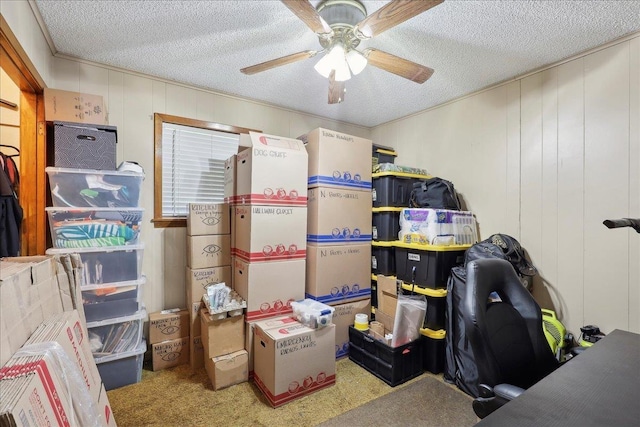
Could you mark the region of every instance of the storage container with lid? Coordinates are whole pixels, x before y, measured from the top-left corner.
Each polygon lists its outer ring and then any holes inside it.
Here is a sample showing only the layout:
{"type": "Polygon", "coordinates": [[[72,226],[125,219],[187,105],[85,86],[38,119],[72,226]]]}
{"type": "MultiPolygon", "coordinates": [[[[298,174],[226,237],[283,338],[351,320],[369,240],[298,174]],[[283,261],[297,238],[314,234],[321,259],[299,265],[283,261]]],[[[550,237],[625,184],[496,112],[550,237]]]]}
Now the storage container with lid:
{"type": "Polygon", "coordinates": [[[136,314],[142,306],[142,286],[146,281],[144,275],[141,280],[114,283],[106,285],[91,285],[81,287],[81,291],[84,311],[87,322],[92,322],[132,315],[136,314]]]}
{"type": "Polygon", "coordinates": [[[143,339],[137,347],[129,351],[95,358],[95,362],[106,390],[110,390],[128,385],[137,383],[141,381],[142,370],[144,357],[146,350],[146,341],[143,339]]]}
{"type": "Polygon", "coordinates": [[[147,311],[143,308],[133,315],[106,319],[101,321],[87,322],[87,326],[90,346],[95,359],[106,356],[135,350],[139,345],[143,337],[143,326],[144,322],[147,318],[147,311]]]}

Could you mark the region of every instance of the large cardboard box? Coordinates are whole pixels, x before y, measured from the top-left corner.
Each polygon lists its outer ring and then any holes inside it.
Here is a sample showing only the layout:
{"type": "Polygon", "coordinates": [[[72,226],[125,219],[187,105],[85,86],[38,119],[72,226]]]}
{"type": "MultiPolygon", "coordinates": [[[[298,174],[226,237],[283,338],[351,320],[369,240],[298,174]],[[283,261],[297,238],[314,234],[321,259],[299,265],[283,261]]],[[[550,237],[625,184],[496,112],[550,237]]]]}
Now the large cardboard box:
{"type": "Polygon", "coordinates": [[[306,260],[300,260],[254,263],[248,263],[236,257],[234,264],[234,288],[247,303],[246,315],[248,320],[256,320],[291,313],[291,302],[304,299],[305,268],[306,260]]]}
{"type": "Polygon", "coordinates": [[[193,370],[201,368],[205,366],[204,349],[201,336],[190,336],[190,345],[189,352],[190,365],[193,370]]]}
{"type": "Polygon", "coordinates": [[[189,337],[190,312],[186,310],[180,310],[176,312],[171,310],[164,310],[149,314],[149,343],[154,344],[159,342],[181,338],[189,337]]]}
{"type": "Polygon", "coordinates": [[[254,333],[253,331],[256,324],[260,324],[264,330],[291,324],[297,321],[289,315],[285,315],[283,316],[277,316],[261,320],[247,321],[245,323],[245,349],[248,353],[248,365],[249,375],[252,379],[254,370],[253,357],[253,343],[254,333]]]}
{"type": "Polygon", "coordinates": [[[225,161],[224,184],[224,202],[234,206],[236,199],[237,173],[236,167],[237,159],[237,155],[233,155],[225,161]]]}
{"type": "Polygon", "coordinates": [[[22,369],[23,375],[7,374],[0,380],[0,388],[4,391],[11,388],[11,405],[5,408],[6,412],[2,416],[3,425],[8,425],[24,427],[33,426],[71,426],[72,420],[76,418],[69,393],[68,384],[64,376],[64,372],[59,369],[59,365],[51,354],[46,354],[33,361],[22,369]]]}
{"type": "Polygon", "coordinates": [[[226,203],[189,203],[187,217],[187,235],[191,236],[204,235],[209,235],[230,234],[230,206],[226,203]]]}
{"type": "Polygon", "coordinates": [[[334,306],[335,310],[333,314],[333,322],[336,326],[335,339],[335,355],[336,359],[348,355],[349,347],[349,326],[354,325],[356,314],[367,314],[367,316],[371,317],[371,300],[369,299],[337,305],[334,306]]]}
{"type": "Polygon", "coordinates": [[[232,289],[232,274],[231,265],[224,265],[226,266],[212,267],[198,269],[186,268],[186,281],[187,303],[193,303],[201,301],[203,295],[206,294],[206,286],[223,282],[232,289]]]}
{"type": "Polygon", "coordinates": [[[235,227],[235,256],[239,257],[246,261],[253,262],[275,261],[297,259],[304,259],[306,255],[307,207],[243,205],[234,207],[235,227]]]}
{"type": "Polygon", "coordinates": [[[108,117],[102,96],[56,89],[44,88],[45,110],[45,121],[49,122],[56,121],[62,121],[80,123],[100,124],[101,125],[108,124],[108,117]]]}
{"type": "Polygon", "coordinates": [[[248,381],[248,355],[246,350],[240,350],[232,353],[211,358],[206,360],[205,368],[211,382],[214,390],[217,390],[248,381]]]}
{"type": "Polygon", "coordinates": [[[307,204],[307,174],[308,162],[307,153],[302,141],[294,139],[258,133],[240,134],[240,145],[252,147],[237,154],[236,173],[237,178],[236,193],[236,202],[244,204],[303,206],[307,204]]]}
{"type": "Polygon", "coordinates": [[[57,262],[49,256],[4,258],[0,260],[0,303],[2,307],[0,311],[0,367],[4,364],[27,340],[42,322],[53,315],[73,308],[68,279],[64,271],[57,272],[57,262]],[[59,287],[66,287],[64,298],[59,287]],[[58,272],[60,277],[60,284],[58,280],[58,272]]]}
{"type": "Polygon", "coordinates": [[[259,326],[254,327],[254,381],[274,408],[311,393],[335,384],[335,324],[319,329],[312,329],[297,322],[296,323],[278,328],[263,329],[259,326]]]}
{"type": "Polygon", "coordinates": [[[306,142],[309,161],[309,177],[308,181],[309,187],[326,186],[365,190],[370,191],[372,182],[371,171],[372,171],[370,158],[372,150],[372,144],[371,140],[321,128],[318,128],[298,138],[306,142]]]}
{"type": "Polygon", "coordinates": [[[218,320],[211,320],[209,313],[204,307],[200,312],[202,341],[205,361],[211,358],[244,349],[244,331],[244,315],[239,316],[229,317],[218,320]]]}
{"type": "Polygon", "coordinates": [[[398,296],[398,282],[395,277],[378,275],[377,278],[377,297],[379,310],[395,318],[398,296]]]}
{"type": "Polygon", "coordinates": [[[371,243],[360,245],[322,246],[308,244],[307,249],[307,260],[305,296],[309,298],[331,305],[350,301],[366,299],[371,297],[371,274],[370,270],[371,256],[371,243]]]}
{"type": "Polygon", "coordinates": [[[370,191],[359,191],[337,188],[318,187],[309,189],[307,237],[308,242],[316,244],[338,245],[357,242],[370,242],[372,238],[372,200],[370,191]]]}
{"type": "Polygon", "coordinates": [[[185,337],[156,343],[151,345],[152,361],[152,370],[156,371],[189,363],[189,353],[190,341],[189,337],[185,337]]]}
{"type": "Polygon", "coordinates": [[[187,236],[187,266],[193,269],[198,269],[230,265],[231,263],[230,238],[230,234],[224,235],[214,235],[192,236],[187,236]]]}

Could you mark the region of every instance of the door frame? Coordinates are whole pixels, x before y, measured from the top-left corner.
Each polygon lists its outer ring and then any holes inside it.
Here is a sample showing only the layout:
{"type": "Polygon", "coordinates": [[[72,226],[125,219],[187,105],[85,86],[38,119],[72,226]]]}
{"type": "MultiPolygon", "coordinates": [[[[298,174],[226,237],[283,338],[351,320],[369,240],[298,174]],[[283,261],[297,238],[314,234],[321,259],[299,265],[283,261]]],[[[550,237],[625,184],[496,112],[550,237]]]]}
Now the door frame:
{"type": "Polygon", "coordinates": [[[46,163],[46,145],[44,103],[43,91],[46,86],[42,78],[13,33],[4,18],[0,13],[0,66],[20,89],[20,204],[23,208],[24,216],[21,235],[21,255],[37,255],[44,254],[46,249],[46,196],[47,192],[45,171],[46,163]]]}

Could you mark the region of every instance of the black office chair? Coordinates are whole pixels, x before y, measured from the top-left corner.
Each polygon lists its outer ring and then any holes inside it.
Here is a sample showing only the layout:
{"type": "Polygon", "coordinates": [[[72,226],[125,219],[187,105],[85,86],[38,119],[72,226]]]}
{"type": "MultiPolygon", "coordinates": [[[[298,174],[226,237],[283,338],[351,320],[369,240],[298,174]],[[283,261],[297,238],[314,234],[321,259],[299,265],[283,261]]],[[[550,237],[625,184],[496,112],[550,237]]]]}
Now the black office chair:
{"type": "Polygon", "coordinates": [[[463,303],[465,329],[468,341],[475,356],[479,383],[479,396],[473,402],[473,409],[478,417],[483,418],[518,395],[558,367],[559,363],[552,353],[544,334],[542,316],[540,308],[529,292],[524,288],[511,264],[505,260],[494,258],[474,260],[467,265],[467,276],[466,291],[463,303]],[[494,291],[499,297],[499,301],[489,302],[489,297],[494,291]]]}

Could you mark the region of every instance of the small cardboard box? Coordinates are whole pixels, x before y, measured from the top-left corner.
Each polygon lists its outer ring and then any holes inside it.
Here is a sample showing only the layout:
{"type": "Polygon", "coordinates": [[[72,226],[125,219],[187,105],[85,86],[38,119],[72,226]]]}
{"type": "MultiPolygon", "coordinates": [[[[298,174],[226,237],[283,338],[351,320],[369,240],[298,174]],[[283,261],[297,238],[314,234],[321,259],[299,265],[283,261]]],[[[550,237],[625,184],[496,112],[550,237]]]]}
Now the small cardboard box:
{"type": "Polygon", "coordinates": [[[246,261],[252,262],[275,261],[297,259],[304,259],[306,255],[307,207],[243,205],[234,207],[235,227],[235,256],[239,257],[246,261]]]}
{"type": "Polygon", "coordinates": [[[108,124],[108,117],[102,96],[56,89],[44,88],[45,108],[45,121],[49,122],[58,121],[81,123],[98,124],[103,125],[108,124]]]}
{"type": "Polygon", "coordinates": [[[294,139],[258,133],[240,134],[240,145],[252,147],[241,152],[237,156],[236,171],[237,180],[236,191],[236,202],[242,204],[305,206],[307,201],[307,175],[308,161],[307,152],[302,141],[294,139]]]}
{"type": "Polygon", "coordinates": [[[169,310],[165,310],[149,314],[149,343],[153,344],[173,339],[189,337],[189,331],[190,315],[188,310],[181,310],[177,312],[169,310]]]}
{"type": "Polygon", "coordinates": [[[167,368],[189,363],[189,341],[190,341],[189,337],[184,337],[152,344],[151,348],[152,356],[152,370],[156,371],[167,368]]]}
{"type": "Polygon", "coordinates": [[[371,300],[369,299],[342,304],[334,305],[335,310],[333,316],[333,322],[335,325],[336,330],[335,335],[336,339],[335,344],[335,355],[336,359],[348,355],[349,345],[349,326],[354,325],[355,319],[355,315],[361,313],[371,317],[371,300]]]}
{"type": "Polygon", "coordinates": [[[205,307],[200,310],[202,342],[204,349],[204,359],[207,360],[211,358],[244,349],[245,342],[244,337],[244,315],[239,316],[229,317],[218,320],[211,320],[209,314],[205,307]]]}
{"type": "Polygon", "coordinates": [[[201,368],[205,366],[204,349],[201,336],[190,336],[190,346],[189,351],[190,365],[193,370],[201,368]]]}
{"type": "Polygon", "coordinates": [[[306,288],[305,286],[306,297],[331,305],[352,301],[366,299],[371,297],[371,275],[370,271],[371,255],[371,243],[360,245],[322,246],[308,244],[307,249],[306,288]]]}
{"type": "Polygon", "coordinates": [[[232,289],[232,274],[231,265],[226,265],[224,266],[203,268],[201,269],[194,269],[187,267],[186,272],[186,281],[187,303],[193,303],[201,301],[203,295],[206,294],[206,286],[223,282],[232,289]]]}
{"type": "Polygon", "coordinates": [[[259,325],[254,328],[254,381],[272,406],[276,407],[334,384],[335,380],[335,324],[319,329],[312,329],[297,322],[290,325],[278,328],[262,329],[259,325]]]}
{"type": "Polygon", "coordinates": [[[308,210],[307,241],[314,244],[340,245],[350,243],[363,243],[372,241],[372,200],[370,191],[357,191],[338,188],[317,187],[309,189],[308,210]]]}
{"type": "Polygon", "coordinates": [[[306,143],[309,161],[309,177],[308,181],[309,187],[326,186],[365,190],[370,191],[372,182],[371,172],[372,170],[370,157],[372,150],[372,144],[371,140],[321,128],[318,128],[298,138],[306,143]]]}
{"type": "Polygon", "coordinates": [[[292,313],[290,302],[304,299],[305,265],[305,260],[300,260],[254,263],[248,263],[236,257],[234,264],[234,288],[247,303],[246,317],[250,321],[292,313]]]}
{"type": "Polygon", "coordinates": [[[198,269],[230,265],[231,263],[230,238],[230,234],[224,235],[214,235],[192,236],[187,236],[187,266],[193,269],[198,269]]]}
{"type": "Polygon", "coordinates": [[[205,368],[211,382],[214,390],[217,390],[248,381],[248,354],[246,350],[240,350],[232,353],[211,358],[206,360],[205,368]]]}
{"type": "Polygon", "coordinates": [[[387,276],[377,275],[377,286],[378,308],[385,313],[395,318],[398,296],[398,282],[396,278],[387,276]]]}
{"type": "Polygon", "coordinates": [[[206,235],[211,235],[230,234],[230,206],[226,203],[189,203],[187,217],[187,235],[191,236],[206,235]]]}
{"type": "Polygon", "coordinates": [[[256,324],[260,324],[264,330],[291,324],[297,321],[289,315],[279,316],[260,320],[248,321],[245,322],[245,349],[248,353],[248,364],[250,377],[253,377],[254,366],[253,363],[253,341],[254,333],[253,331],[256,324]]]}

